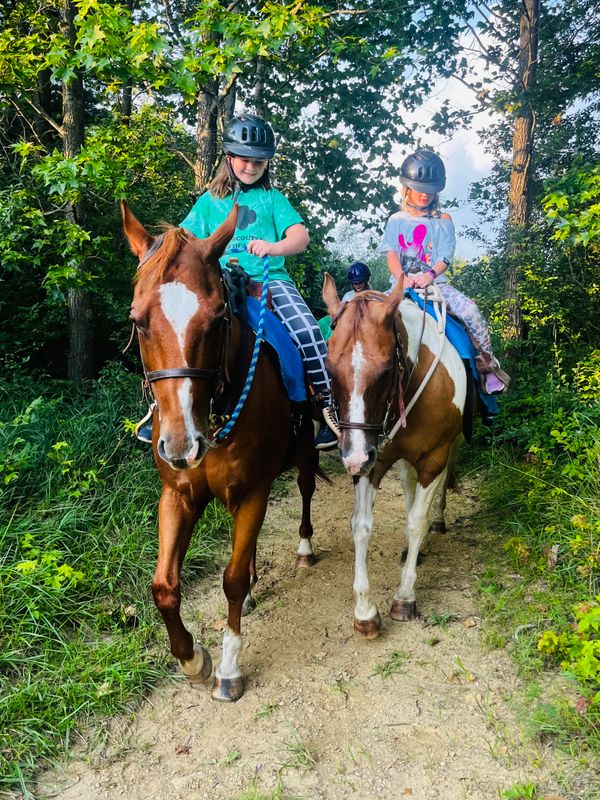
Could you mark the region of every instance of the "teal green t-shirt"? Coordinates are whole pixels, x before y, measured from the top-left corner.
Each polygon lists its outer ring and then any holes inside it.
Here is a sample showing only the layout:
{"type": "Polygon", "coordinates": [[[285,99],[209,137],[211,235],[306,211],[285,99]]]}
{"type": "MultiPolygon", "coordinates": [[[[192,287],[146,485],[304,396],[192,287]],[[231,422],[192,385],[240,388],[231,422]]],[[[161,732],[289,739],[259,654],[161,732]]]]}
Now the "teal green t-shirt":
{"type": "MultiPolygon", "coordinates": [[[[246,247],[251,240],[260,239],[273,242],[281,241],[287,228],[294,224],[303,223],[302,218],[283,194],[275,189],[252,188],[239,194],[238,200],[239,207],[237,225],[234,235],[227,248],[228,253],[219,260],[223,267],[233,255],[251,278],[261,281],[263,277],[263,260],[245,251],[231,254],[231,250],[246,247]]],[[[233,206],[233,195],[227,195],[223,200],[213,196],[207,191],[198,200],[180,226],[189,231],[199,238],[206,238],[216,230],[225,220],[233,206]]],[[[269,279],[292,281],[285,267],[285,260],[283,256],[269,256],[269,279]]]]}

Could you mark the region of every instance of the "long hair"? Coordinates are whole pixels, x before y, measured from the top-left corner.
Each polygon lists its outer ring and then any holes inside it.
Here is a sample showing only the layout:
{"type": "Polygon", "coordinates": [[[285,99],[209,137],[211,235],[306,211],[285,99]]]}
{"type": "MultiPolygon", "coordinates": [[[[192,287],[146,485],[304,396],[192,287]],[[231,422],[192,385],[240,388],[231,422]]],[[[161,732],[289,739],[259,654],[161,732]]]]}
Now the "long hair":
{"type": "Polygon", "coordinates": [[[433,199],[429,206],[421,211],[416,209],[408,203],[408,194],[410,190],[409,187],[403,186],[402,189],[401,211],[402,211],[413,216],[440,217],[442,213],[439,206],[439,193],[435,194],[433,199]]]}
{"type": "MultiPolygon", "coordinates": [[[[234,192],[230,170],[227,161],[227,157],[223,155],[215,176],[208,186],[208,190],[212,196],[221,199],[234,192]]],[[[272,188],[269,171],[270,162],[268,162],[261,180],[247,188],[264,188],[266,191],[272,188]]],[[[244,191],[244,185],[241,183],[242,191],[244,191]]]]}

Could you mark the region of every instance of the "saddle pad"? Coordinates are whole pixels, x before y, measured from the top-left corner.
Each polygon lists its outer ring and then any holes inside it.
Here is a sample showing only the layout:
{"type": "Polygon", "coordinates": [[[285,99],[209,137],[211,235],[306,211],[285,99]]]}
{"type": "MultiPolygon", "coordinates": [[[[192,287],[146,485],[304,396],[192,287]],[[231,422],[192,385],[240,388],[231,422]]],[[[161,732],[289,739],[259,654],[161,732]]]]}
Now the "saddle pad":
{"type": "MultiPolygon", "coordinates": [[[[307,400],[303,362],[299,352],[286,329],[277,317],[271,312],[266,312],[263,331],[263,338],[277,353],[282,380],[290,401],[295,402],[303,402],[307,400]]],[[[256,334],[260,310],[260,302],[249,295],[246,299],[246,321],[256,334]]]]}
{"type": "MultiPolygon", "coordinates": [[[[469,366],[477,387],[480,400],[489,416],[498,415],[500,411],[496,396],[485,393],[481,388],[479,377],[475,362],[476,351],[466,331],[459,322],[448,314],[446,318],[446,337],[462,358],[469,366]]],[[[421,309],[423,308],[423,298],[412,289],[407,289],[405,295],[418,304],[421,309]]],[[[433,303],[427,302],[427,312],[436,320],[433,303]]]]}

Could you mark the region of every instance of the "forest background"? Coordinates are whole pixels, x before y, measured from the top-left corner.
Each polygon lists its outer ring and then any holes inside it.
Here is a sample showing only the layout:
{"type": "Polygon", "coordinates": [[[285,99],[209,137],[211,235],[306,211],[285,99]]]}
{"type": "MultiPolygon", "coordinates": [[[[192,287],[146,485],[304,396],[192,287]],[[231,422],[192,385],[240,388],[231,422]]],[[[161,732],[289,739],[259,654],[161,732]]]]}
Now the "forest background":
{"type": "MultiPolygon", "coordinates": [[[[139,364],[132,350],[122,355],[130,333],[128,315],[135,264],[123,240],[116,201],[125,197],[144,224],[180,221],[215,171],[225,121],[243,109],[265,116],[279,134],[275,183],[301,211],[311,232],[310,251],[290,262],[294,276],[313,309],[319,313],[322,271],[328,269],[344,287],[343,221],[361,219],[368,236],[380,231],[392,208],[399,170],[389,155],[394,145],[408,150],[471,125],[483,109],[496,112],[480,138],[495,164],[490,176],[470,188],[482,216],[500,226],[499,238],[483,257],[457,265],[453,279],[488,315],[503,363],[515,380],[495,430],[479,429],[463,468],[482,471],[481,492],[502,536],[480,589],[489,646],[509,646],[528,675],[557,667],[573,678],[574,694],[542,703],[532,690],[532,713],[540,734],[600,751],[600,445],[598,436],[600,383],[600,163],[598,158],[600,19],[594,0],[468,2],[461,0],[263,3],[179,0],[107,2],[92,0],[3,0],[0,10],[0,682],[0,787],[16,787],[27,797],[34,768],[69,744],[72,727],[93,715],[111,714],[142,694],[165,671],[148,591],[155,555],[156,476],[148,454],[134,445],[131,422],[145,411],[139,399],[139,364]],[[440,78],[458,80],[473,93],[473,106],[465,112],[440,101],[427,129],[408,121],[440,78]]],[[[214,505],[198,532],[185,566],[191,574],[210,568],[228,535],[228,516],[214,505]]]]}

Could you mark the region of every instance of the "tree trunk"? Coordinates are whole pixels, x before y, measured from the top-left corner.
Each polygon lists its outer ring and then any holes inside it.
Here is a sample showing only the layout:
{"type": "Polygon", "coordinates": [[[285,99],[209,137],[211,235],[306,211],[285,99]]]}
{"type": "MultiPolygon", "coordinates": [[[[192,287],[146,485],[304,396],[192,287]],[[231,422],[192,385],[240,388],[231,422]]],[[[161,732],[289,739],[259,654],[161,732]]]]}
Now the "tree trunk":
{"type": "Polygon", "coordinates": [[[506,285],[507,313],[508,318],[505,338],[509,340],[519,340],[523,338],[524,330],[519,295],[520,272],[519,268],[521,244],[529,223],[531,208],[531,188],[533,141],[535,118],[531,103],[531,93],[535,85],[537,67],[540,0],[524,0],[520,24],[519,55],[519,81],[517,86],[521,99],[520,111],[515,121],[513,139],[513,153],[509,192],[508,235],[506,285]]]}
{"type": "MultiPolygon", "coordinates": [[[[92,315],[90,294],[86,289],[78,287],[69,287],[68,292],[68,325],[69,329],[68,378],[76,382],[81,382],[92,377],[93,373],[92,338],[92,315]]],[[[76,75],[63,83],[62,91],[63,103],[63,155],[67,158],[73,158],[79,154],[84,140],[84,111],[83,84],[80,74],[76,75]]],[[[76,10],[72,0],[61,0],[61,25],[63,34],[73,48],[75,45],[75,34],[74,21],[76,10]]],[[[82,226],[84,222],[84,211],[81,204],[67,203],[65,209],[65,215],[68,222],[82,226]]],[[[83,271],[85,264],[78,264],[78,270],[83,271]]]]}
{"type": "Polygon", "coordinates": [[[198,96],[196,134],[195,186],[198,192],[204,192],[213,175],[218,156],[217,149],[217,129],[218,109],[217,96],[219,83],[215,80],[208,83],[198,96]]]}

